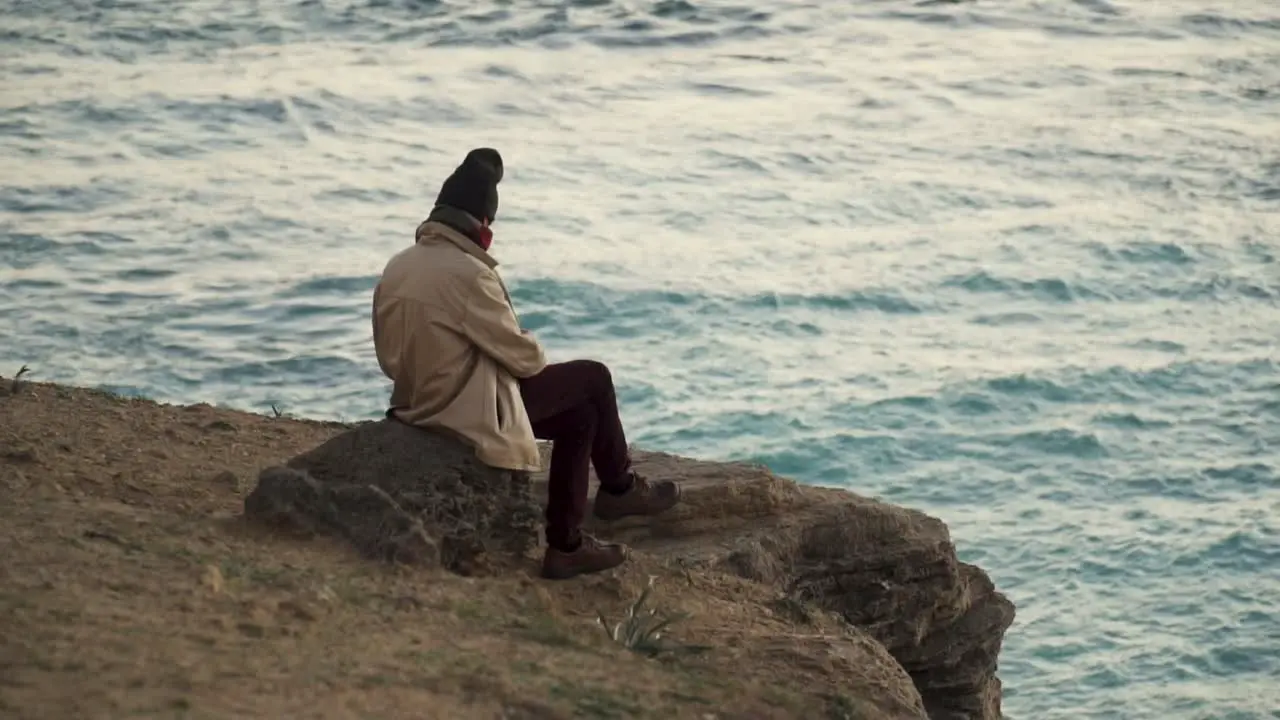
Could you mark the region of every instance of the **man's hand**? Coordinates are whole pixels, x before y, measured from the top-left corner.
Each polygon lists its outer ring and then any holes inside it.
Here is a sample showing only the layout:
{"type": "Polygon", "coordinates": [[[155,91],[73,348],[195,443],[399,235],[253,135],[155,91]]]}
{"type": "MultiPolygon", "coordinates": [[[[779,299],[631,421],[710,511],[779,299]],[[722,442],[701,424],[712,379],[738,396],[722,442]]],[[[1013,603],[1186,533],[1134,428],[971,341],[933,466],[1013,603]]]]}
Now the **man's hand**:
{"type": "Polygon", "coordinates": [[[479,275],[468,297],[462,327],[464,334],[483,351],[499,363],[516,378],[527,378],[540,372],[547,364],[543,348],[530,332],[520,327],[500,280],[492,270],[485,269],[479,275]]]}

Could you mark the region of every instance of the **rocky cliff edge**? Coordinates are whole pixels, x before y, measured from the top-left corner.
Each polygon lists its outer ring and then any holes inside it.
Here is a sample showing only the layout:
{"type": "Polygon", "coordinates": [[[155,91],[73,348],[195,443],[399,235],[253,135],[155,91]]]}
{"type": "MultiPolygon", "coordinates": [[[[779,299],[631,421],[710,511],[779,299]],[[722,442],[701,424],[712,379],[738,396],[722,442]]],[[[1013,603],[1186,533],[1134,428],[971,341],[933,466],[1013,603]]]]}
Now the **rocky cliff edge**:
{"type": "Polygon", "coordinates": [[[802,486],[759,467],[636,452],[637,469],[652,477],[675,477],[685,485],[684,503],[669,515],[588,527],[598,536],[628,542],[636,552],[624,569],[558,584],[536,579],[537,537],[545,480],[486,469],[456,442],[387,421],[345,425],[260,416],[203,406],[173,406],[54,385],[29,385],[0,401],[0,540],[15,552],[0,574],[0,708],[22,718],[69,712],[81,717],[109,717],[150,707],[186,710],[190,717],[358,716],[467,718],[654,717],[731,718],[1000,718],[997,656],[1015,610],[979,567],[959,562],[944,522],[925,514],[842,491],[802,486]],[[674,620],[652,647],[607,634],[647,586],[656,615],[674,620]],[[60,691],[69,681],[82,690],[76,697],[60,691]]]}

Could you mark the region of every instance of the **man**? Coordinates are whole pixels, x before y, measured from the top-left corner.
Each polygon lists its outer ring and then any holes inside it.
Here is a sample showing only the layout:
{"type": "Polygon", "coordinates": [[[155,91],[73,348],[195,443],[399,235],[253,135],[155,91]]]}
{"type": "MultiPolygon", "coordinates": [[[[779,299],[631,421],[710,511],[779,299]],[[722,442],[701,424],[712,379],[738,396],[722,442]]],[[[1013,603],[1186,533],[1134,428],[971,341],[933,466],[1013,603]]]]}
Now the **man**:
{"type": "Polygon", "coordinates": [[[616,567],[625,561],[628,551],[621,544],[603,543],[579,530],[587,507],[589,467],[593,464],[601,484],[592,511],[603,520],[664,512],[679,502],[680,488],[674,481],[649,482],[633,470],[609,370],[599,362],[584,360],[549,365],[538,341],[520,326],[490,250],[498,204],[497,186],[503,175],[503,162],[497,150],[481,148],[472,150],[443,185],[428,219],[417,227],[415,244],[392,257],[373,294],[373,338],[380,367],[393,382],[389,416],[409,424],[448,432],[473,445],[480,460],[491,466],[522,472],[538,471],[541,461],[535,437],[553,441],[545,534],[548,546],[542,566],[543,577],[563,579],[616,567]]]}

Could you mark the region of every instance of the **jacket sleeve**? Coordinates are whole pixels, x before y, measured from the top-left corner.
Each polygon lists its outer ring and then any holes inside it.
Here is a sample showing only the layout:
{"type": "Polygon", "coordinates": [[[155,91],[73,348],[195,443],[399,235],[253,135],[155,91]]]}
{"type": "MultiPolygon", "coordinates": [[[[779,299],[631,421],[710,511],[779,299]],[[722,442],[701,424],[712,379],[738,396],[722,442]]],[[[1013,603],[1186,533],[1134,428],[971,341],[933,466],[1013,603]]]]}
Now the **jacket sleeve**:
{"type": "Polygon", "coordinates": [[[543,349],[538,341],[530,334],[519,327],[518,321],[496,274],[487,269],[480,273],[473,291],[469,295],[462,322],[463,333],[484,352],[495,360],[516,378],[526,378],[537,374],[546,366],[547,362],[543,349]]]}

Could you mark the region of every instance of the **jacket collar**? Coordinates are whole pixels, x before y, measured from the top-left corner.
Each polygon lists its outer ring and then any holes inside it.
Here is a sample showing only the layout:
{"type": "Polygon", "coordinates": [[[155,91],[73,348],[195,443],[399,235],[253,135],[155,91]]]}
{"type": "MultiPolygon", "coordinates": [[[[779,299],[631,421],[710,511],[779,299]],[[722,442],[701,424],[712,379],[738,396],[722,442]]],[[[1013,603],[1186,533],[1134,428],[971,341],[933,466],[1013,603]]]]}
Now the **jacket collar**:
{"type": "Polygon", "coordinates": [[[419,225],[415,234],[416,243],[421,244],[431,239],[443,239],[455,245],[463,251],[477,258],[491,269],[495,268],[499,263],[486,251],[469,238],[448,225],[438,221],[426,220],[419,225]]]}

